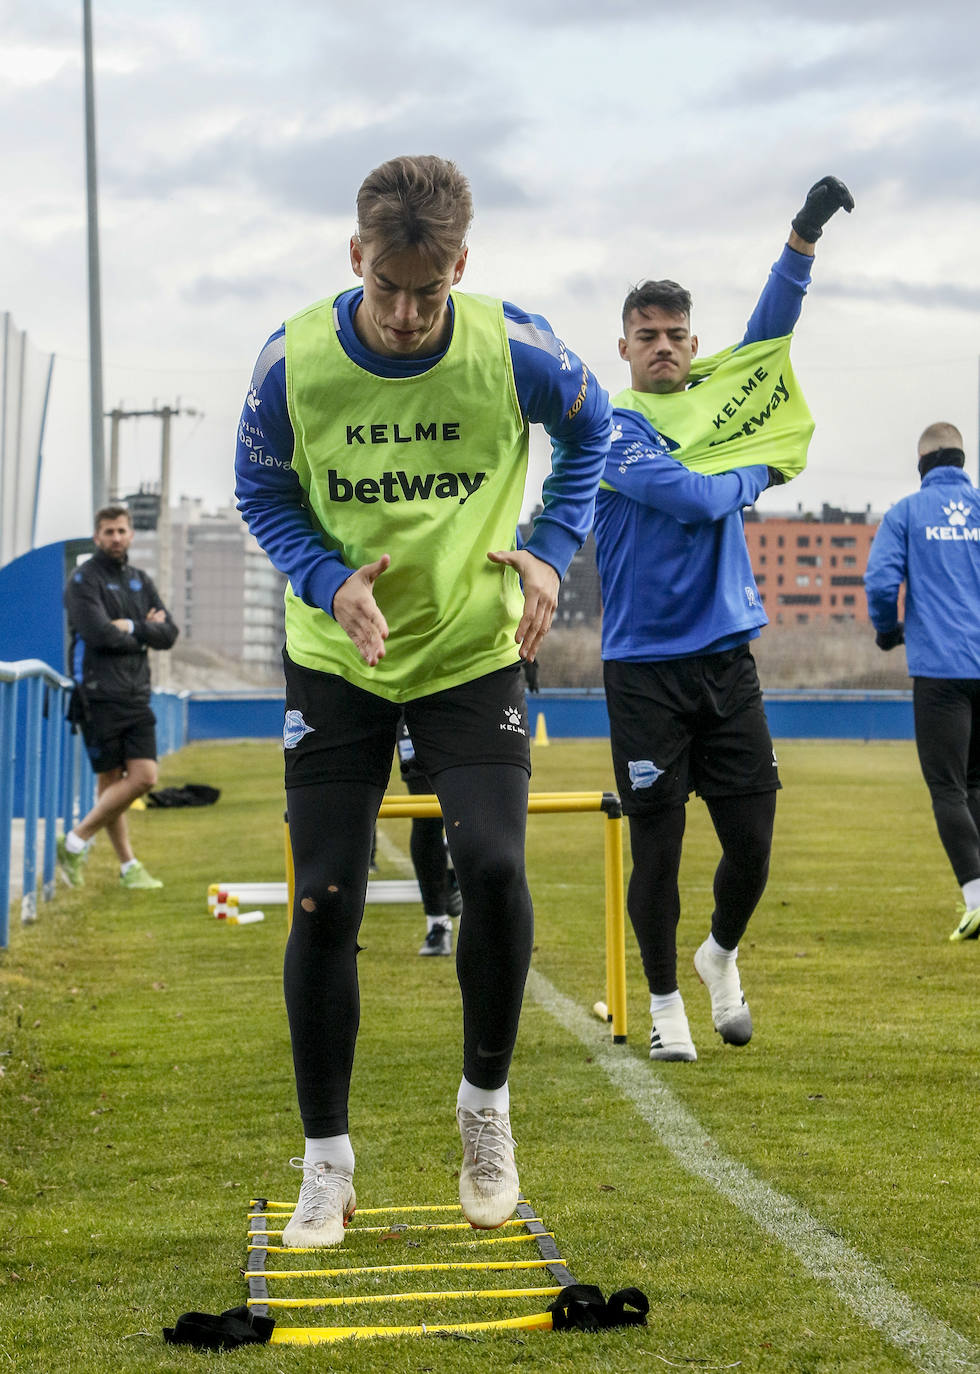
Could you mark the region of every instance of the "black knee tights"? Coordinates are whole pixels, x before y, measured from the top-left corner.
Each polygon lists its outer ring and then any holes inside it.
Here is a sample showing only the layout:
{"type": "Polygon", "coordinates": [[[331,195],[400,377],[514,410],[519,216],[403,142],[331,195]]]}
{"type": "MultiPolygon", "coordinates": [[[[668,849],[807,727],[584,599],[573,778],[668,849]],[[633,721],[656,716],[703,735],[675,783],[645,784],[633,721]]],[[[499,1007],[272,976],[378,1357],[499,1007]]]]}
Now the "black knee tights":
{"type": "MultiPolygon", "coordinates": [[[[284,963],[284,986],[300,1109],[306,1136],[340,1135],[348,1130],[347,1103],[359,1018],[359,997],[356,964],[358,930],[362,917],[374,822],[382,790],[363,784],[343,783],[291,788],[287,795],[295,875],[293,920],[284,963]]],[[[463,1000],[463,1073],[472,1084],[485,1089],[499,1088],[507,1080],[533,941],[533,915],[524,866],[528,779],[524,769],[513,765],[470,765],[444,770],[435,780],[464,906],[457,944],[457,969],[463,1000]]]]}
{"type": "Polygon", "coordinates": [[[348,1096],[359,1018],[359,994],[356,963],[358,930],[362,919],[374,822],[383,791],[367,784],[314,784],[288,790],[287,803],[295,876],[295,891],[291,929],[284,958],[284,991],[290,1030],[298,1099],[306,1135],[319,1137],[346,1133],[348,1096]]]}
{"type": "Polygon", "coordinates": [[[447,837],[460,889],[463,910],[459,930],[456,961],[463,1006],[463,1071],[468,1081],[480,1088],[495,1089],[506,1082],[517,1034],[522,998],[533,945],[533,912],[526,879],[524,854],[528,782],[524,769],[513,764],[460,766],[443,771],[432,780],[442,807],[447,837]]]}
{"type": "Polygon", "coordinates": [[[677,990],[677,973],[676,930],[680,912],[678,876],[686,816],[686,806],[681,805],[669,810],[629,818],[632,858],[632,870],[627,893],[627,908],[637,940],[650,991],[660,996],[677,990]]]}
{"type": "MultiPolygon", "coordinates": [[[[680,911],[678,877],[685,824],[685,809],[683,805],[665,811],[629,818],[633,867],[627,894],[627,908],[635,932],[650,992],[663,996],[678,989],[676,932],[680,911]]],[[[712,934],[725,949],[736,947],[764,890],[768,875],[776,793],[772,792],[738,797],[709,799],[706,803],[723,851],[714,878],[715,909],[711,921],[712,934]]]]}
{"type": "Polygon", "coordinates": [[[768,878],[776,800],[775,791],[744,796],[705,799],[723,851],[714,879],[715,908],[712,917],[712,934],[723,948],[731,950],[737,946],[764,891],[768,878]]]}

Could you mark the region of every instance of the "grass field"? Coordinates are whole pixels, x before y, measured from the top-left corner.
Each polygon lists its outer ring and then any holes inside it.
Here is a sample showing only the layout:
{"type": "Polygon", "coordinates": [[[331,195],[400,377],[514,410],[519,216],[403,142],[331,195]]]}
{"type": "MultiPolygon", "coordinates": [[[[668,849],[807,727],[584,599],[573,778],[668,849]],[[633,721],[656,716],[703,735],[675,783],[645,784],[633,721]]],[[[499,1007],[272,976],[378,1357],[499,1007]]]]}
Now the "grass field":
{"type": "MultiPolygon", "coordinates": [[[[707,930],[716,847],[701,804],[691,803],[684,862],[681,983],[700,1057],[696,1064],[651,1064],[647,999],[632,935],[628,935],[629,1044],[615,1047],[588,1009],[604,994],[602,824],[597,816],[531,817],[527,852],[538,927],[534,962],[511,1084],[522,1188],[555,1234],[572,1274],[609,1291],[635,1284],[651,1299],[648,1326],[598,1334],[494,1333],[294,1347],[275,1345],[213,1356],[163,1345],[161,1328],[189,1309],[215,1313],[244,1301],[245,1218],[249,1197],[293,1198],[298,1177],[285,1162],[301,1149],[280,984],[285,909],[268,907],[265,923],[234,929],[205,916],[206,885],[220,879],[264,881],[282,876],[281,756],[273,743],[194,745],[164,762],[164,782],[205,781],[223,789],[216,808],[134,814],[136,850],[167,885],[162,893],[121,893],[104,839],[94,851],[83,891],[62,889],[0,957],[0,1370],[84,1374],[208,1369],[218,1359],[240,1371],[511,1370],[614,1371],[729,1368],[782,1372],[980,1369],[978,943],[949,944],[957,892],[938,843],[911,745],[799,744],[780,747],[781,793],[771,882],[739,955],[757,1034],[741,1051],[721,1045],[689,958],[707,930]]],[[[455,1202],[458,1152],[452,1111],[459,1074],[459,1009],[452,961],[415,958],[424,925],[419,907],[368,907],[361,939],[362,1024],[351,1107],[360,1211],[387,1204],[455,1202]]],[[[613,785],[605,743],[556,740],[535,750],[535,790],[602,789],[613,785]]],[[[473,1254],[427,1234],[415,1245],[363,1236],[331,1254],[378,1263],[473,1254]]],[[[317,1311],[280,1319],[298,1325],[417,1320],[415,1308],[317,1311]]],[[[427,1321],[501,1316],[498,1302],[468,1305],[431,1303],[427,1321]]],[[[385,822],[386,877],[408,851],[408,821],[385,822]]],[[[452,1274],[424,1283],[453,1289],[452,1274]]],[[[519,1271],[508,1283],[544,1282],[519,1271]]]]}

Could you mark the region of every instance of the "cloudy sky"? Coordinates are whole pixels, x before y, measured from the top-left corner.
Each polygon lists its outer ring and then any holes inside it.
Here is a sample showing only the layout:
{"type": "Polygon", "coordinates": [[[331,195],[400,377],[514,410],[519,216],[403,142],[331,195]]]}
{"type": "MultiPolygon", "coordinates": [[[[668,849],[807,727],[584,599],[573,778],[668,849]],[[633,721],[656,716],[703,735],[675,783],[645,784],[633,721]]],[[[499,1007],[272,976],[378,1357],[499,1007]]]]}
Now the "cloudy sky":
{"type": "MultiPolygon", "coordinates": [[[[915,439],[927,422],[946,418],[964,430],[970,472],[976,476],[980,289],[980,123],[976,77],[980,11],[957,0],[933,0],[927,14],[906,0],[659,3],[655,0],[500,0],[409,5],[381,0],[261,0],[94,0],[106,409],[188,408],[173,426],[174,493],[201,496],[210,506],[230,500],[235,429],[253,361],[269,332],[299,306],[352,284],[347,252],[356,188],[369,168],[400,152],[435,152],[455,159],[471,178],[477,210],[465,287],[505,297],[545,315],[613,392],[627,383],[616,345],[621,298],[638,279],[671,275],[692,289],[702,352],[736,341],[809,184],[828,172],[846,180],[858,205],[825,229],[793,356],[817,424],[808,473],[763,502],[819,510],[821,502],[880,512],[915,484],[915,439]]],[[[90,500],[81,0],[1,0],[0,95],[2,192],[0,305],[39,348],[56,355],[42,487],[39,542],[88,532],[90,500]]],[[[122,479],[128,487],[158,477],[160,423],[133,419],[122,427],[122,479]]]]}

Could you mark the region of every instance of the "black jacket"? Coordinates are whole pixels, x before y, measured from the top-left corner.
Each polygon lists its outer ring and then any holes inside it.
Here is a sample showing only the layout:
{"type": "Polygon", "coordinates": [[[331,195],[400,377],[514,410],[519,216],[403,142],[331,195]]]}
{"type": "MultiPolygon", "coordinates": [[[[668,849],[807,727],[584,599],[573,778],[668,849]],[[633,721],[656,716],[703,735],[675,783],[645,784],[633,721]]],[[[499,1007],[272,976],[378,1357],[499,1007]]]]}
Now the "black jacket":
{"type": "Polygon", "coordinates": [[[136,705],[149,703],[151,686],[147,649],[165,650],[171,647],[180,633],[168,614],[165,622],[147,622],[147,614],[153,609],[165,609],[151,578],[125,561],[121,564],[100,549],[73,572],[63,593],[70,634],[68,672],[81,685],[89,701],[116,701],[136,705]],[[111,624],[117,618],[133,621],[132,635],[111,624]]]}

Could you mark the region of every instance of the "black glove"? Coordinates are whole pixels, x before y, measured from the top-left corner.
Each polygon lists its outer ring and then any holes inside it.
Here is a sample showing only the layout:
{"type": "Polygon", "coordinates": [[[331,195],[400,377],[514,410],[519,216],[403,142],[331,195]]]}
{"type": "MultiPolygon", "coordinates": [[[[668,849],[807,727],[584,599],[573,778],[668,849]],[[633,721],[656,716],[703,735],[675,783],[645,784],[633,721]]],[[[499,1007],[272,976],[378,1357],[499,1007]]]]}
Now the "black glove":
{"type": "Polygon", "coordinates": [[[822,228],[837,210],[841,208],[850,213],[854,206],[854,199],[845,184],[836,177],[825,176],[810,188],[803,206],[792,221],[792,227],[800,237],[809,243],[815,243],[822,234],[822,228]]]}
{"type": "Polygon", "coordinates": [[[769,476],[766,489],[784,484],[787,480],[786,475],[777,469],[769,465],[768,470],[769,476]]]}
{"type": "Polygon", "coordinates": [[[904,622],[900,621],[892,630],[876,633],[876,643],[879,648],[885,651],[889,651],[904,643],[904,622]]]}

